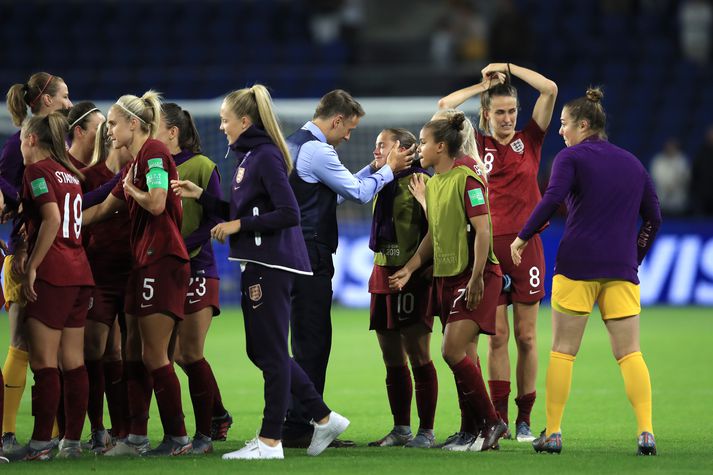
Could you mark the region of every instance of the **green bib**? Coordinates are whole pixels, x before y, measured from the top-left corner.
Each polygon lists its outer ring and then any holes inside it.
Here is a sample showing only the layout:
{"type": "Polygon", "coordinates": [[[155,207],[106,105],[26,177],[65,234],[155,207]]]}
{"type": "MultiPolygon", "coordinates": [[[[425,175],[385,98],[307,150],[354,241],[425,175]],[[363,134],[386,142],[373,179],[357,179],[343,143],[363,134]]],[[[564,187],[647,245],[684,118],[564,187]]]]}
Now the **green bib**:
{"type": "MultiPolygon", "coordinates": [[[[381,266],[392,266],[401,267],[413,256],[426,233],[425,224],[426,220],[422,208],[408,190],[408,185],[412,175],[409,175],[398,180],[397,185],[397,190],[393,205],[393,219],[396,237],[396,242],[378,242],[378,248],[374,258],[374,264],[381,266]]],[[[428,175],[422,174],[425,181],[429,179],[428,175]]],[[[374,207],[379,198],[378,194],[374,201],[374,207]]]]}
{"type": "MultiPolygon", "coordinates": [[[[209,158],[201,154],[197,154],[187,160],[177,167],[178,175],[181,180],[189,180],[205,190],[207,187],[211,176],[216,166],[209,158]]],[[[183,214],[181,230],[181,233],[184,238],[188,236],[198,228],[202,220],[203,212],[202,206],[194,199],[182,199],[183,214]]],[[[192,249],[188,249],[191,259],[200,253],[202,246],[192,249]]]]}
{"type": "MultiPolygon", "coordinates": [[[[468,177],[472,177],[482,184],[482,180],[474,171],[467,167],[457,166],[445,173],[434,175],[427,184],[426,197],[428,212],[429,229],[433,242],[434,266],[434,277],[445,277],[458,275],[464,271],[469,264],[472,248],[468,238],[470,223],[465,213],[464,196],[466,181],[468,177]]],[[[489,205],[486,192],[484,199],[488,210],[488,218],[491,231],[491,236],[488,260],[493,263],[498,263],[493,251],[492,234],[492,225],[490,221],[489,205]]],[[[470,197],[474,204],[483,197],[479,195],[470,197]]]]}

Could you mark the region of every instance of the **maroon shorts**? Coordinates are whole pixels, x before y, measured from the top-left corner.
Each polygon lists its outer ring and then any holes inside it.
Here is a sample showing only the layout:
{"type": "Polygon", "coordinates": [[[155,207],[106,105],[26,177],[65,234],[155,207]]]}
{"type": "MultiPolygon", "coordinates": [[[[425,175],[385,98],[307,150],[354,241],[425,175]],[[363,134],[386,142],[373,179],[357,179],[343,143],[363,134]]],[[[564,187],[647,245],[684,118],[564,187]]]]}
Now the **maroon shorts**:
{"type": "Polygon", "coordinates": [[[499,294],[502,288],[502,274],[498,265],[487,263],[484,270],[484,292],[480,303],[473,311],[466,308],[465,290],[472,274],[471,267],[457,276],[451,277],[439,277],[434,279],[434,289],[436,306],[435,310],[439,312],[443,327],[448,323],[463,320],[471,320],[478,324],[481,333],[494,335],[496,331],[495,317],[499,294]]]}
{"type": "Polygon", "coordinates": [[[184,314],[189,315],[197,312],[207,307],[213,307],[213,316],[220,315],[219,296],[219,279],[215,278],[209,278],[197,276],[190,277],[184,305],[184,314]]]}
{"type": "Polygon", "coordinates": [[[85,326],[92,290],[91,286],[54,286],[42,280],[36,280],[34,286],[38,299],[34,302],[27,302],[25,309],[25,318],[34,318],[49,327],[58,330],[66,328],[80,328],[85,326]]]}
{"type": "Polygon", "coordinates": [[[167,256],[147,266],[132,271],[128,280],[125,303],[125,312],[131,316],[140,317],[160,313],[182,320],[184,315],[184,300],[179,296],[185,296],[189,281],[190,271],[189,263],[172,256],[167,256]]]}
{"type": "Polygon", "coordinates": [[[115,286],[95,286],[90,301],[89,311],[87,315],[87,319],[98,323],[102,323],[110,327],[112,327],[117,316],[122,313],[126,294],[125,288],[119,288],[115,286]]]}
{"type": "Polygon", "coordinates": [[[433,315],[429,312],[431,293],[431,282],[423,279],[417,275],[413,275],[411,280],[401,292],[389,294],[372,293],[370,307],[370,330],[384,331],[389,330],[397,330],[418,323],[422,323],[431,331],[433,324],[433,315]]]}
{"type": "Polygon", "coordinates": [[[539,302],[545,295],[544,287],[545,269],[544,253],[540,236],[536,235],[531,238],[523,252],[521,265],[517,266],[513,265],[510,248],[510,244],[516,239],[517,234],[497,236],[493,237],[494,251],[504,274],[508,274],[512,278],[511,291],[501,293],[499,298],[498,305],[509,305],[513,302],[524,303],[532,303],[539,302]]]}

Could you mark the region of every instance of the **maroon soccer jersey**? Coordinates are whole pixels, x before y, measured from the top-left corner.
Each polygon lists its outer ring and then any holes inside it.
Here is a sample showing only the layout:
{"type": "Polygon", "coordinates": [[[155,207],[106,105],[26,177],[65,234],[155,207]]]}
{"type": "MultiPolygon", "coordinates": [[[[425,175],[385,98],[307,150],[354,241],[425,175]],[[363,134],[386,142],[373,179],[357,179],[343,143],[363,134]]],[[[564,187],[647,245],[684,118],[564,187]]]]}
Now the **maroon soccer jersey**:
{"type": "Polygon", "coordinates": [[[78,178],[53,159],[48,158],[25,167],[22,194],[23,212],[27,219],[29,254],[33,251],[42,221],[40,208],[47,203],[57,204],[61,219],[61,223],[53,243],[37,270],[37,278],[55,286],[94,286],[92,275],[82,243],[81,235],[82,207],[82,192],[78,178]]]}
{"type": "MultiPolygon", "coordinates": [[[[180,231],[182,216],[181,198],[169,189],[167,194],[165,210],[156,217],[142,207],[132,198],[125,195],[123,187],[123,179],[129,169],[128,165],[122,172],[122,179],[112,191],[113,195],[127,203],[131,224],[131,236],[130,240],[134,259],[134,268],[140,268],[149,265],[164,257],[173,256],[188,262],[189,257],[180,231]]],[[[148,139],[130,165],[134,167],[134,174],[133,185],[143,191],[148,191],[146,176],[149,170],[149,160],[161,160],[162,167],[168,174],[168,181],[178,179],[177,169],[168,148],[160,141],[153,139],[148,139]]]]}
{"type": "MultiPolygon", "coordinates": [[[[130,222],[127,210],[122,209],[109,219],[89,226],[83,230],[85,248],[92,270],[97,285],[125,287],[128,276],[131,269],[133,260],[130,242],[130,222]]],[[[82,185],[82,190],[86,193],[97,188],[110,180],[114,177],[114,173],[106,167],[105,163],[101,162],[91,167],[82,169],[85,179],[82,185]]]]}
{"type": "Polygon", "coordinates": [[[517,233],[522,229],[531,212],[541,199],[537,179],[537,175],[541,158],[541,149],[545,134],[539,127],[535,121],[531,119],[523,130],[516,132],[509,144],[501,145],[491,137],[476,133],[476,141],[488,175],[489,199],[494,236],[517,233]]]}

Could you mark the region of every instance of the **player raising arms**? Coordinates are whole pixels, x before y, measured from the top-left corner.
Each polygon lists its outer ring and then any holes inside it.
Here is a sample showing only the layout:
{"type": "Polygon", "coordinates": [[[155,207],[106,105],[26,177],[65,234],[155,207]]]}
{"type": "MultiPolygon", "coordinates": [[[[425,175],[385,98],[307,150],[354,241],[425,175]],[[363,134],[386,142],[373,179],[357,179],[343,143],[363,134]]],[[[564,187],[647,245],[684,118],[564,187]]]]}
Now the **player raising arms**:
{"type": "Polygon", "coordinates": [[[224,454],[222,459],[284,459],[282,444],[282,427],[287,411],[290,393],[300,401],[313,421],[314,431],[307,451],[308,455],[319,455],[349,424],[348,420],[327,407],[307,375],[288,353],[288,342],[291,296],[295,274],[310,275],[311,271],[308,254],[299,224],[299,210],[295,196],[288,182],[288,176],[292,168],[292,160],[274,114],[271,97],[264,86],[259,84],[229,93],[220,107],[221,130],[225,133],[231,148],[239,157],[232,183],[230,203],[223,202],[191,182],[183,180],[172,182],[173,190],[184,197],[198,198],[206,210],[213,209],[227,221],[214,227],[211,232],[213,237],[222,242],[230,240],[230,259],[241,262],[241,304],[244,316],[247,355],[262,372],[265,382],[265,404],[262,426],[257,436],[242,449],[224,454]]]}
{"type": "Polygon", "coordinates": [[[661,223],[660,209],[652,180],[636,156],[606,141],[605,128],[606,115],[601,104],[602,92],[597,88],[589,88],[585,96],[570,101],[562,108],[560,132],[567,147],[555,157],[550,182],[542,200],[532,213],[511,246],[513,263],[520,264],[525,249],[531,239],[553,215],[562,203],[566,203],[568,212],[564,233],[558,249],[552,293],[553,339],[546,379],[546,430],[532,443],[537,452],[559,453],[562,448],[561,421],[570,390],[573,365],[593,304],[597,302],[611,341],[612,351],[620,367],[626,392],[637,419],[638,455],[656,455],[656,448],[652,425],[652,402],[649,372],[640,350],[639,333],[640,296],[638,268],[651,245],[661,223]]]}
{"type": "Polygon", "coordinates": [[[487,174],[493,229],[494,250],[504,273],[512,278],[511,292],[501,294],[498,304],[496,334],[490,337],[488,364],[490,393],[494,404],[501,417],[508,423],[508,402],[510,391],[510,365],[508,346],[510,331],[507,312],[507,305],[513,304],[513,324],[518,353],[516,370],[518,415],[516,421],[516,436],[518,441],[534,440],[530,428],[530,415],[536,396],[535,387],[537,370],[536,323],[540,301],[544,296],[544,252],[538,235],[523,255],[524,264],[518,267],[511,262],[509,246],[531,211],[541,198],[537,178],[543,140],[551,119],[557,94],[557,85],[537,72],[509,63],[492,63],[482,70],[483,79],[481,83],[454,92],[439,101],[439,108],[455,108],[472,96],[481,94],[480,128],[486,133],[477,135],[477,141],[487,174]],[[532,118],[521,131],[516,130],[518,110],[517,90],[510,83],[511,75],[520,78],[540,93],[532,112],[532,118]]]}
{"type": "MultiPolygon", "coordinates": [[[[421,175],[423,183],[429,176],[416,163],[405,170],[395,174],[393,181],[384,186],[375,199],[370,242],[370,247],[375,253],[373,270],[369,282],[369,290],[371,294],[370,329],[375,330],[386,369],[386,385],[389,402],[394,420],[394,427],[385,437],[368,445],[373,446],[399,446],[423,448],[432,447],[434,440],[433,430],[438,391],[437,374],[430,355],[430,337],[434,318],[428,314],[431,289],[431,275],[418,275],[400,292],[389,288],[388,277],[410,259],[427,231],[427,223],[422,209],[409,192],[409,183],[414,175],[421,175]],[[410,361],[413,371],[420,424],[416,438],[411,432],[410,421],[412,390],[411,376],[407,361],[410,361]]],[[[407,129],[384,129],[377,135],[372,166],[374,170],[384,165],[391,150],[396,147],[401,150],[411,149],[417,140],[407,129]]]]}
{"type": "Polygon", "coordinates": [[[94,283],[81,240],[82,196],[79,178],[83,175],[70,163],[66,153],[64,140],[68,130],[68,123],[62,114],[55,112],[43,117],[33,117],[23,125],[21,133],[21,148],[25,165],[22,194],[23,216],[28,234],[28,259],[18,263],[23,269],[22,292],[27,302],[25,308],[25,325],[28,344],[30,365],[34,374],[35,384],[33,388],[32,413],[35,417],[33,435],[28,445],[9,454],[12,460],[49,460],[54,445],[51,441],[52,428],[60,400],[60,363],[64,393],[65,435],[60,444],[59,457],[77,457],[81,454],[80,441],[87,405],[87,373],[84,365],[83,344],[85,320],[94,283]]]}
{"type": "MultiPolygon", "coordinates": [[[[196,423],[196,433],[193,439],[193,453],[212,453],[211,428],[215,405],[219,407],[216,416],[226,421],[225,433],[218,435],[224,440],[232,419],[222,405],[222,399],[211,367],[204,357],[205,341],[213,316],[220,314],[219,299],[219,278],[211,241],[210,230],[221,221],[205,211],[195,199],[182,199],[183,215],[181,233],[190,256],[191,272],[188,291],[185,298],[185,318],[179,323],[175,354],[176,361],[187,374],[196,423]]],[[[220,197],[220,179],[214,162],[200,153],[200,136],[189,112],[172,103],[163,103],[157,139],[166,144],[176,164],[179,176],[194,183],[211,194],[220,197]]]]}
{"type": "MultiPolygon", "coordinates": [[[[3,264],[3,289],[10,327],[10,345],[2,372],[5,378],[2,438],[3,451],[10,452],[19,447],[15,437],[16,417],[25,387],[28,361],[27,347],[24,339],[23,320],[24,301],[20,291],[20,277],[17,267],[13,265],[14,255],[26,258],[26,245],[19,233],[21,223],[16,219],[20,198],[24,168],[20,146],[21,140],[19,131],[7,140],[0,154],[0,183],[6,207],[15,217],[9,241],[9,253],[3,264]]],[[[28,116],[28,110],[34,116],[44,116],[54,111],[72,108],[67,85],[61,77],[44,72],[34,73],[24,84],[14,84],[7,92],[7,106],[14,124],[20,127],[28,116]]]]}
{"type": "MultiPolygon", "coordinates": [[[[99,454],[111,449],[112,438],[103,425],[103,403],[105,392],[112,425],[112,435],[117,438],[125,438],[128,433],[128,416],[126,408],[126,387],[123,375],[119,318],[123,318],[123,306],[126,294],[126,285],[132,266],[132,258],[130,240],[130,222],[127,209],[122,209],[111,218],[88,227],[83,231],[85,248],[96,284],[92,297],[92,305],[88,312],[85,333],[85,363],[89,377],[89,397],[87,414],[91,427],[90,449],[99,454]]],[[[95,134],[95,141],[91,167],[82,169],[85,179],[82,186],[86,198],[88,193],[111,181],[132,159],[126,147],[114,148],[105,122],[101,122],[95,134]]]]}
{"type": "Polygon", "coordinates": [[[127,206],[130,218],[133,267],[127,285],[125,308],[127,329],[125,369],[131,425],[127,439],[118,443],[107,455],[181,455],[191,452],[192,446],[184,425],[181,402],[180,385],[168,356],[169,342],[177,321],[184,316],[183,298],[177,299],[176,295],[185,296],[189,279],[189,258],[180,233],[182,211],[180,198],[173,193],[168,193],[168,180],[177,178],[176,167],[166,146],[154,138],[158,130],[161,113],[159,95],[151,90],[140,97],[129,95],[122,96],[110,109],[107,117],[108,133],[115,148],[126,147],[134,160],[122,171],[122,180],[102,203],[85,211],[85,223],[90,224],[112,216],[114,212],[127,206]],[[147,433],[148,410],[152,387],[155,394],[165,435],[162,443],[150,451],[147,433]]]}
{"type": "Polygon", "coordinates": [[[446,119],[437,119],[429,122],[421,129],[419,150],[422,167],[433,166],[436,173],[427,183],[428,232],[413,257],[398,271],[389,278],[391,288],[401,290],[407,284],[413,273],[432,258],[437,310],[445,327],[442,352],[456,379],[458,395],[468,407],[475,420],[474,425],[482,428],[478,439],[465,441],[462,445],[445,446],[450,450],[488,450],[495,445],[508,426],[498,417],[487,393],[480,369],[466,351],[480,333],[495,334],[495,309],[502,284],[502,276],[492,249],[490,222],[486,190],[482,181],[472,169],[454,164],[462,144],[463,112],[446,119]]]}

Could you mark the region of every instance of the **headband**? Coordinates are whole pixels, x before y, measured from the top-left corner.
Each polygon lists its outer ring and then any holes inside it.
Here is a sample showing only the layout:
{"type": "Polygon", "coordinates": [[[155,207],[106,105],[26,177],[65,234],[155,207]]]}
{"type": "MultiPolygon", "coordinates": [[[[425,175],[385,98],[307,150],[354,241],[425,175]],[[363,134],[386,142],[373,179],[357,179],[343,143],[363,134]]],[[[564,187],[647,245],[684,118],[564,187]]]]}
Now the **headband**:
{"type": "Polygon", "coordinates": [[[119,102],[115,103],[124,110],[131,115],[135,117],[141,122],[144,124],[148,125],[146,121],[120,103],[119,102]]]}
{"type": "Polygon", "coordinates": [[[96,107],[91,109],[83,114],[77,119],[72,123],[70,124],[69,128],[71,129],[77,125],[80,121],[90,114],[94,112],[99,112],[100,110],[96,107]]]}
{"type": "Polygon", "coordinates": [[[54,77],[54,76],[50,74],[46,82],[42,88],[39,93],[29,104],[31,108],[43,94],[49,84],[54,77]]]}

